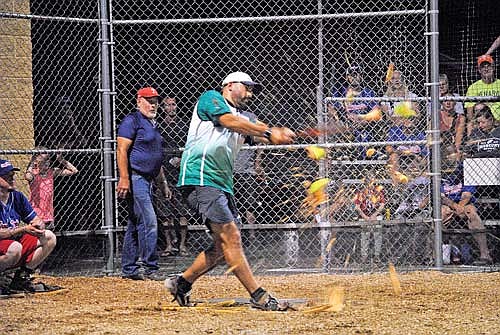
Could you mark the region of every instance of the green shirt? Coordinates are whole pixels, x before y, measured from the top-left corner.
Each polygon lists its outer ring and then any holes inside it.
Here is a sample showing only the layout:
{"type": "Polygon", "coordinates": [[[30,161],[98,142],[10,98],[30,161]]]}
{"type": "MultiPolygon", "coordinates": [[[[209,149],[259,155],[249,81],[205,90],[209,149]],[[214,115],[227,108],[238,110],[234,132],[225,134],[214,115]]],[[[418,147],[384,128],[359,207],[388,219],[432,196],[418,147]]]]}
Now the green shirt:
{"type": "MultiPolygon", "coordinates": [[[[493,83],[489,84],[484,83],[482,80],[477,81],[471,85],[469,87],[467,91],[466,96],[495,96],[500,97],[500,79],[496,79],[493,83]]],[[[488,102],[486,103],[490,108],[492,113],[495,119],[496,120],[500,120],[500,102],[488,102]]],[[[473,107],[477,102],[465,102],[465,108],[473,107]]]]}
{"type": "Polygon", "coordinates": [[[244,141],[245,136],[223,127],[218,122],[218,117],[228,113],[244,117],[238,110],[230,105],[218,91],[210,90],[201,95],[194,109],[188,134],[185,150],[182,156],[180,173],[177,186],[193,185],[214,187],[229,193],[233,194],[233,168],[236,157],[244,141]]]}

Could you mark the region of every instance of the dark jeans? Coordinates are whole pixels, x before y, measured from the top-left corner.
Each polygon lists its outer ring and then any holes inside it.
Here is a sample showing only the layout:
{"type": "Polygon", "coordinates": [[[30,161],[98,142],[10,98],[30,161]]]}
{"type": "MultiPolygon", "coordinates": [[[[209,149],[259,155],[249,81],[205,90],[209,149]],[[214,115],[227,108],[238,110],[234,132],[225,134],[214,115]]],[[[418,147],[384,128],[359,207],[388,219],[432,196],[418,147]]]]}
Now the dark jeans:
{"type": "Polygon", "coordinates": [[[123,244],[122,257],[122,273],[127,276],[137,274],[139,270],[138,260],[141,259],[145,269],[145,273],[149,274],[158,270],[157,239],[157,221],[152,202],[152,183],[142,176],[135,174],[131,174],[131,194],[127,197],[128,219],[128,223],[123,244]]]}

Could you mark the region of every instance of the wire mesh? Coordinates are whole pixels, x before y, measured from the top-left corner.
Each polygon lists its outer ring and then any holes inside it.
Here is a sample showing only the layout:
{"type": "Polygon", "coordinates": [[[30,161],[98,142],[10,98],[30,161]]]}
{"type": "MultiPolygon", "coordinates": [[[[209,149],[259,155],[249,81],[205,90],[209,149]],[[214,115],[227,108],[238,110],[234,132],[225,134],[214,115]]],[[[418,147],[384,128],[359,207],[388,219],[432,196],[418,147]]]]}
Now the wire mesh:
{"type": "MultiPolygon", "coordinates": [[[[154,86],[164,98],[157,121],[168,144],[164,164],[172,187],[179,172],[174,160],[181,155],[195,102],[203,90],[220,88],[222,80],[228,73],[241,69],[263,84],[265,89],[248,107],[262,121],[311,135],[301,137],[295,146],[244,148],[242,154],[243,168],[235,173],[235,187],[241,219],[242,239],[254,272],[311,270],[332,272],[375,271],[385,269],[387,261],[406,268],[429,268],[434,264],[430,158],[428,88],[428,1],[310,1],[265,3],[205,1],[188,4],[177,0],[146,5],[140,1],[109,1],[113,128],[135,108],[137,88],[154,86]],[[306,202],[311,181],[329,178],[324,201],[316,207],[306,202]],[[325,157],[314,161],[305,148],[312,145],[326,148],[325,157]]],[[[19,188],[29,194],[29,184],[22,181],[24,171],[35,154],[48,153],[51,168],[61,168],[58,153],[79,170],[72,176],[54,178],[54,231],[59,235],[58,247],[43,267],[45,272],[91,274],[118,273],[126,212],[122,203],[113,199],[117,215],[111,228],[104,223],[103,165],[100,48],[99,2],[19,2],[2,10],[1,36],[16,37],[15,61],[18,81],[8,74],[5,83],[18,94],[6,95],[0,128],[10,141],[4,141],[3,157],[11,159],[21,168],[19,188]],[[10,112],[26,102],[22,119],[10,112]],[[13,18],[13,13],[34,15],[13,18]],[[16,155],[8,150],[24,150],[16,155]]],[[[471,133],[457,140],[457,130],[449,127],[442,115],[443,140],[468,154],[463,162],[465,181],[477,186],[473,193],[480,226],[465,219],[450,222],[444,227],[445,245],[460,249],[464,265],[486,257],[481,240],[485,236],[491,257],[498,257],[498,161],[476,154],[492,144],[489,137],[481,133],[471,144],[471,133]]],[[[478,14],[485,11],[483,4],[465,0],[458,5],[442,4],[442,34],[452,43],[442,45],[442,72],[448,74],[450,94],[465,97],[468,86],[477,79],[475,57],[487,48],[478,14]],[[464,16],[467,20],[447,20],[464,16]]],[[[197,253],[210,246],[210,239],[199,219],[190,211],[180,214],[175,211],[179,204],[158,204],[157,215],[175,217],[174,244],[179,250],[181,237],[180,215],[188,221],[187,254],[178,252],[162,259],[162,270],[169,272],[183,270],[197,253]]],[[[441,103],[456,114],[463,100],[453,104],[441,103]]],[[[159,252],[170,247],[160,233],[159,252]]],[[[494,40],[494,30],[489,29],[487,41],[494,40]]]]}

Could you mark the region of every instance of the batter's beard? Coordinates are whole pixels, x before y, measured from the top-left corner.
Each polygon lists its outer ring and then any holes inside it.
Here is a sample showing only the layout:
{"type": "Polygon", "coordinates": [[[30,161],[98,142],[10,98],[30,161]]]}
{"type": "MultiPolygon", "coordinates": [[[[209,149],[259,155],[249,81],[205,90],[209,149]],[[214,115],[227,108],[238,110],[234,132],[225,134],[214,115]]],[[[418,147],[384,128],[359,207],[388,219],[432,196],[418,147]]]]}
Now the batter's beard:
{"type": "Polygon", "coordinates": [[[238,104],[238,109],[245,110],[248,106],[248,102],[242,101],[238,104]]]}

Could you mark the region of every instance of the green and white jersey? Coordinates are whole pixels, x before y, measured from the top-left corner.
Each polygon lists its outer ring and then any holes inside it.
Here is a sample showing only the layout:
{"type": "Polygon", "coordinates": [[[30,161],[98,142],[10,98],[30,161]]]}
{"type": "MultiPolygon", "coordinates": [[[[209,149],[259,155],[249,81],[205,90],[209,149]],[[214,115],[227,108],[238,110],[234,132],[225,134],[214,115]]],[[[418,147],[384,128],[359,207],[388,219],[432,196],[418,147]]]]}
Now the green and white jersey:
{"type": "Polygon", "coordinates": [[[185,150],[182,156],[180,171],[177,186],[193,185],[204,186],[211,186],[233,194],[233,168],[236,157],[245,139],[245,136],[223,127],[218,123],[218,119],[221,115],[229,113],[247,118],[225,100],[221,93],[211,90],[202,94],[195,106],[189,129],[185,150]]]}

